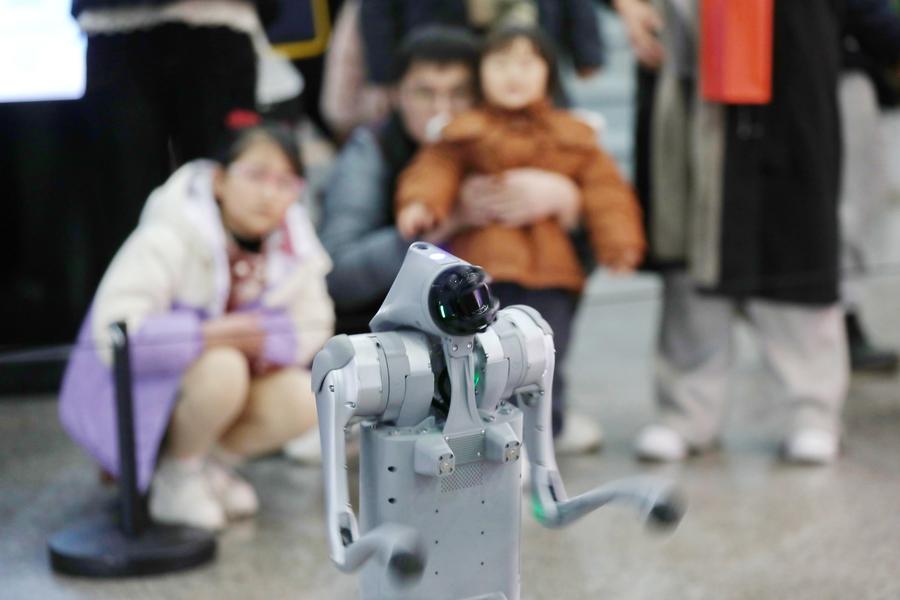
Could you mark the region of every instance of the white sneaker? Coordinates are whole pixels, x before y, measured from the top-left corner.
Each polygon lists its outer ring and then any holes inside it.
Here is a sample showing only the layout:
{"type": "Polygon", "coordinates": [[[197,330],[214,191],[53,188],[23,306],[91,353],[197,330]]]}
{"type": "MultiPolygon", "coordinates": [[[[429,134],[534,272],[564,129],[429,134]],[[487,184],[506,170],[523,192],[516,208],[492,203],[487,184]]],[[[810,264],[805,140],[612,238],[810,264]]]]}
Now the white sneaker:
{"type": "Polygon", "coordinates": [[[221,530],[226,524],[225,511],[216,499],[205,475],[202,461],[181,461],[163,458],[160,462],[151,482],[149,504],[149,511],[152,518],[159,523],[188,526],[210,530],[221,530]]]}
{"type": "Polygon", "coordinates": [[[322,461],[321,452],[321,444],[318,426],[315,426],[305,433],[298,437],[290,441],[284,446],[283,451],[286,456],[296,462],[307,465],[320,465],[322,461]]]}
{"type": "Polygon", "coordinates": [[[784,456],[787,461],[800,464],[819,465],[829,464],[835,461],[839,452],[839,439],[837,435],[825,430],[808,428],[797,430],[787,440],[784,447],[784,456]]]}
{"type": "Polygon", "coordinates": [[[554,440],[554,447],[556,455],[575,455],[586,454],[597,451],[602,445],[603,439],[603,433],[599,426],[591,418],[573,411],[566,411],[563,429],[554,440]]]}
{"type": "MultiPolygon", "coordinates": [[[[320,433],[317,425],[304,434],[290,441],[283,447],[283,451],[286,456],[296,462],[304,465],[315,466],[322,464],[320,433]]],[[[346,455],[348,460],[359,455],[359,437],[358,428],[354,427],[347,436],[346,447],[346,455]]]]}
{"type": "Polygon", "coordinates": [[[688,445],[682,436],[672,428],[661,425],[651,425],[644,428],[639,434],[635,443],[635,450],[638,457],[643,460],[662,462],[673,462],[685,460],[688,453],[688,445]]]}
{"type": "Polygon", "coordinates": [[[228,518],[233,519],[245,518],[257,514],[259,507],[259,503],[257,495],[252,485],[242,478],[231,468],[212,457],[206,464],[204,471],[210,488],[218,501],[224,509],[228,518]]]}

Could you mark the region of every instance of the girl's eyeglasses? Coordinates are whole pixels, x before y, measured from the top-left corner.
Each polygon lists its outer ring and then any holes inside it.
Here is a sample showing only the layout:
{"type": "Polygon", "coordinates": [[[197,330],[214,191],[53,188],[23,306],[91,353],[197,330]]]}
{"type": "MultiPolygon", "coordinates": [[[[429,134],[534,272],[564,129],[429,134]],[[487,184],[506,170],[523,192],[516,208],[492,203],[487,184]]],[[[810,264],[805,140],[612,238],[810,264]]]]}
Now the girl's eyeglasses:
{"type": "Polygon", "coordinates": [[[278,194],[299,196],[305,186],[305,180],[297,175],[285,173],[273,173],[263,166],[250,163],[235,162],[228,168],[228,172],[253,185],[263,186],[269,184],[278,194]]]}

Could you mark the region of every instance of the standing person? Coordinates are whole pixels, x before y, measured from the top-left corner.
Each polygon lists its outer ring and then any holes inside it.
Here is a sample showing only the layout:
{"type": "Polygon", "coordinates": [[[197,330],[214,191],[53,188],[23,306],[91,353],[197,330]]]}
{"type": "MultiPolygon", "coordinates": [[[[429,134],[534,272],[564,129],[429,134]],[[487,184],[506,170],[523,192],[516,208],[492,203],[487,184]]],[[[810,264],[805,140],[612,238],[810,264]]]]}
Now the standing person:
{"type": "Polygon", "coordinates": [[[334,28],[324,62],[320,103],[320,112],[339,140],[343,143],[358,126],[375,123],[384,117],[390,107],[386,106],[382,87],[368,84],[359,16],[361,0],[346,0],[336,18],[334,28]]]}
{"type": "Polygon", "coordinates": [[[91,136],[88,147],[91,167],[98,174],[92,180],[95,200],[90,221],[98,226],[91,234],[93,249],[91,278],[93,288],[115,251],[135,225],[147,195],[167,178],[173,167],[210,154],[221,136],[226,115],[233,109],[256,110],[257,54],[251,37],[262,33],[260,18],[269,19],[274,13],[276,0],[73,0],[72,12],[88,39],[86,66],[87,80],[82,110],[91,136]]]}
{"type": "Polygon", "coordinates": [[[886,215],[889,199],[887,140],[883,130],[882,110],[898,102],[897,92],[891,89],[882,69],[865,52],[855,38],[846,36],[843,45],[844,67],[839,84],[839,101],[843,147],[843,173],[840,196],[840,210],[842,241],[842,269],[841,297],[844,308],[851,366],[854,372],[894,374],[898,366],[898,355],[895,350],[878,346],[872,342],[864,324],[862,310],[863,280],[873,261],[871,239],[873,231],[886,215]]]}
{"type": "Polygon", "coordinates": [[[842,309],[838,301],[838,207],[840,140],[837,100],[841,32],[847,26],[878,57],[892,63],[900,59],[900,28],[882,0],[823,0],[807,3],[775,1],[771,101],[757,106],[721,104],[698,99],[696,53],[696,1],[656,0],[655,9],[640,0],[615,0],[640,59],[650,67],[661,65],[648,123],[650,191],[645,197],[651,260],[685,267],[665,272],[657,386],[659,421],[640,432],[635,447],[641,458],[666,461],[683,460],[690,451],[706,451],[719,436],[728,372],[733,360],[732,327],[741,307],[760,338],[766,360],[775,373],[792,409],[784,445],[784,456],[792,462],[824,464],[837,458],[841,433],[840,412],[848,384],[847,344],[842,309]],[[662,45],[654,36],[662,29],[662,45]]]}
{"type": "MultiPolygon", "coordinates": [[[[368,323],[382,303],[404,259],[409,243],[398,232],[394,221],[393,200],[397,178],[429,136],[429,123],[436,119],[444,121],[472,107],[475,101],[475,74],[478,58],[478,43],[463,29],[434,26],[412,32],[400,45],[391,95],[393,110],[386,120],[374,126],[357,128],[337,158],[324,200],[319,234],[335,265],[327,280],[337,311],[337,332],[353,334],[368,331],[368,323]]],[[[580,199],[577,187],[567,178],[556,173],[534,169],[512,169],[501,179],[472,175],[461,185],[458,209],[428,241],[443,243],[459,230],[498,220],[514,227],[554,216],[574,226],[577,221],[580,199]]],[[[589,419],[570,410],[564,435],[556,440],[557,452],[578,453],[598,448],[602,440],[602,431],[589,419]]],[[[303,462],[312,462],[318,458],[318,440],[313,433],[287,446],[287,454],[303,462]]]]}
{"type": "Polygon", "coordinates": [[[343,0],[278,0],[278,18],[267,26],[267,35],[275,50],[289,59],[302,76],[303,84],[302,94],[287,112],[307,117],[322,135],[333,141],[337,141],[335,133],[323,115],[321,100],[326,51],[332,42],[332,32],[337,23],[335,17],[342,10],[343,0]]]}
{"type": "Polygon", "coordinates": [[[254,515],[259,505],[253,488],[232,469],[237,462],[278,448],[315,424],[315,405],[308,371],[312,358],[332,333],[333,313],[324,278],[331,264],[298,200],[303,184],[299,155],[289,130],[263,124],[240,129],[216,161],[198,160],[185,164],[149,197],[139,225],[118,252],[100,284],[65,375],[60,396],[60,415],[66,431],[110,473],[118,473],[109,327],[113,322],[126,321],[131,341],[138,487],[142,493],[149,488],[149,514],[157,521],[213,529],[222,529],[227,519],[254,515]]]}
{"type": "MultiPolygon", "coordinates": [[[[565,111],[552,108],[550,99],[558,82],[555,56],[549,41],[536,28],[505,27],[487,36],[479,62],[479,80],[484,104],[457,116],[444,129],[439,142],[421,149],[409,167],[401,175],[395,195],[398,231],[405,239],[414,239],[442,225],[452,212],[464,176],[474,173],[502,178],[508,169],[535,168],[550,171],[571,179],[580,190],[582,208],[598,262],[616,272],[630,272],[641,261],[645,244],[638,203],[610,157],[597,146],[595,130],[565,111]]],[[[481,266],[493,277],[492,290],[503,304],[528,304],[537,309],[552,327],[558,365],[564,365],[577,298],[585,284],[585,274],[564,224],[553,216],[517,226],[492,221],[455,234],[450,243],[451,251],[465,260],[481,266]]],[[[565,379],[560,368],[553,381],[553,432],[556,437],[565,430],[565,379]]]]}

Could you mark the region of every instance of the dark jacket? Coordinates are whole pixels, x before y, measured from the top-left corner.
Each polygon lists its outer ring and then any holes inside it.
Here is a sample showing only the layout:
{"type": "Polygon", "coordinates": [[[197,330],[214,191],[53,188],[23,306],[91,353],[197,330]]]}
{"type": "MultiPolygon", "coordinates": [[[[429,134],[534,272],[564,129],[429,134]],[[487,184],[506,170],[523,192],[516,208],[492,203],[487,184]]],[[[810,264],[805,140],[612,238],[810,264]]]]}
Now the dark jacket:
{"type": "MultiPolygon", "coordinates": [[[[393,73],[393,58],[397,48],[404,35],[418,27],[430,24],[440,24],[464,27],[468,26],[465,0],[361,0],[360,19],[369,79],[376,84],[385,84],[391,81],[393,73]]],[[[590,0],[536,0],[541,28],[558,46],[563,53],[570,55],[577,68],[599,67],[605,63],[601,33],[598,25],[597,16],[590,0]]]]}
{"type": "Polygon", "coordinates": [[[329,291],[335,302],[337,317],[336,332],[349,334],[368,332],[368,323],[382,303],[399,270],[409,245],[398,233],[394,224],[393,197],[397,177],[410,161],[417,149],[415,142],[406,134],[399,116],[393,113],[386,121],[373,127],[359,127],[342,149],[335,162],[322,205],[319,238],[333,260],[333,269],[327,277],[329,291]]]}
{"type": "MultiPolygon", "coordinates": [[[[76,18],[83,10],[113,8],[146,5],[151,5],[160,6],[172,3],[177,0],[73,0],[72,5],[72,13],[76,18]]],[[[262,21],[265,24],[275,19],[278,13],[278,0],[251,0],[256,6],[262,21]]]]}
{"type": "Polygon", "coordinates": [[[160,6],[173,3],[176,0],[73,0],[72,7],[72,14],[76,17],[84,10],[114,8],[147,5],[155,5],[160,6]]]}
{"type": "MultiPolygon", "coordinates": [[[[763,106],[725,106],[723,116],[724,154],[721,167],[721,203],[718,220],[718,273],[711,291],[733,297],[760,297],[772,300],[811,304],[833,303],[837,300],[839,236],[838,199],[841,154],[837,86],[842,63],[841,40],[845,30],[855,34],[867,51],[889,65],[900,61],[900,21],[887,10],[886,0],[812,0],[804,2],[775,1],[773,92],[771,104],[763,106]]],[[[665,190],[648,190],[647,137],[637,144],[638,189],[651,225],[654,206],[666,201],[665,190]]],[[[638,132],[648,134],[646,92],[638,96],[644,100],[638,132]]],[[[645,74],[641,79],[645,86],[652,83],[645,74]]],[[[650,231],[651,257],[654,250],[650,231]]]]}
{"type": "Polygon", "coordinates": [[[900,79],[882,64],[875,60],[863,50],[858,40],[851,36],[846,36],[844,40],[843,65],[844,70],[848,72],[860,72],[864,74],[871,80],[876,92],[879,106],[883,109],[891,109],[900,106],[900,79]]]}

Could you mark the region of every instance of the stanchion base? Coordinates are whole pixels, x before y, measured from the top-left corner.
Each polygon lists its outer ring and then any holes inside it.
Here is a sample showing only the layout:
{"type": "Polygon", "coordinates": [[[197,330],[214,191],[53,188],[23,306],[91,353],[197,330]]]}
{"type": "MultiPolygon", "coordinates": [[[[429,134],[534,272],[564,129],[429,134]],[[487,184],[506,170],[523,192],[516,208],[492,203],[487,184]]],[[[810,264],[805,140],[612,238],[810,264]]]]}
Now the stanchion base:
{"type": "Polygon", "coordinates": [[[92,577],[118,577],[160,574],[183,570],[199,566],[213,559],[216,553],[216,538],[208,532],[192,528],[149,524],[138,537],[130,538],[123,534],[116,519],[109,515],[85,520],[55,534],[49,539],[48,546],[51,567],[56,571],[65,574],[92,577]]]}

